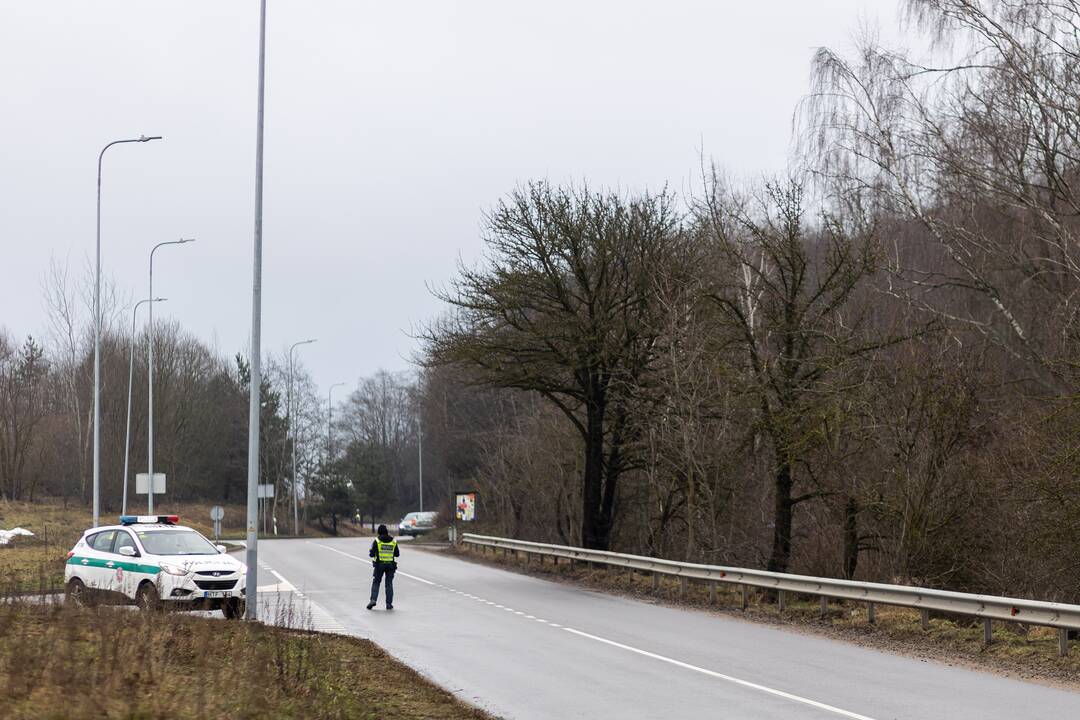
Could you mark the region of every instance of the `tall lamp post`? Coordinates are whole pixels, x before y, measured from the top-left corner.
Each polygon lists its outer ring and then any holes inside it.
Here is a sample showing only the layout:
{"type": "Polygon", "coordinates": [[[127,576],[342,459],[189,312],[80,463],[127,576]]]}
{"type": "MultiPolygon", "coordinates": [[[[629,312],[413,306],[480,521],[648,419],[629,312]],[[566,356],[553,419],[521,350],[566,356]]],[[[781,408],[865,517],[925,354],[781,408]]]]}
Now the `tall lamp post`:
{"type": "Polygon", "coordinates": [[[293,421],[294,390],[293,392],[294,364],[293,354],[296,347],[316,342],[316,339],[308,339],[294,343],[290,348],[289,355],[288,406],[287,414],[289,429],[292,434],[292,484],[294,527],[294,535],[299,535],[298,490],[298,484],[296,472],[296,447],[298,438],[293,421]]]}
{"type": "Polygon", "coordinates": [[[255,127],[255,240],[252,250],[252,329],[251,372],[247,394],[247,525],[246,529],[247,551],[244,555],[248,571],[244,576],[244,583],[247,588],[247,600],[244,607],[244,618],[255,621],[258,595],[259,553],[259,414],[262,408],[262,115],[266,94],[267,20],[267,0],[259,0],[259,73],[255,127]]]}
{"type": "Polygon", "coordinates": [[[255,620],[257,616],[257,584],[258,498],[260,438],[261,386],[262,231],[263,209],[263,157],[266,15],[266,0],[260,0],[255,169],[254,226],[252,293],[252,319],[250,341],[249,409],[246,527],[245,619],[255,620]]]}
{"type": "Polygon", "coordinates": [[[94,372],[93,465],[93,527],[100,525],[100,357],[101,311],[100,303],[101,287],[101,186],[103,157],[106,151],[114,145],[128,143],[143,143],[153,140],[161,140],[162,136],[149,136],[141,135],[137,138],[116,140],[105,145],[99,154],[97,174],[96,251],[95,250],[94,333],[94,372]]]}
{"type": "Polygon", "coordinates": [[[423,436],[422,431],[422,414],[418,413],[417,425],[418,427],[418,465],[419,487],[419,511],[423,513],[423,467],[422,460],[423,456],[422,445],[423,436]]]}
{"type": "Polygon", "coordinates": [[[331,385],[328,391],[328,433],[327,456],[327,469],[333,460],[332,431],[332,394],[335,387],[347,385],[343,382],[339,382],[331,385]]]}
{"type": "MultiPolygon", "coordinates": [[[[153,302],[149,309],[148,352],[148,491],[148,514],[153,515],[153,503],[154,489],[156,485],[154,481],[154,465],[153,461],[154,439],[153,371],[154,367],[153,358],[154,337],[153,314],[153,302]]],[[[149,268],[149,295],[153,298],[153,267],[154,253],[163,246],[185,244],[195,241],[192,239],[180,239],[176,241],[168,241],[159,243],[153,247],[150,253],[149,268]]]]}
{"type": "Polygon", "coordinates": [[[164,302],[167,298],[149,298],[139,301],[134,305],[132,315],[132,325],[129,358],[129,375],[127,405],[127,413],[124,456],[122,505],[121,514],[127,515],[127,493],[129,473],[132,398],[134,357],[135,345],[136,319],[138,308],[145,303],[164,302]]]}

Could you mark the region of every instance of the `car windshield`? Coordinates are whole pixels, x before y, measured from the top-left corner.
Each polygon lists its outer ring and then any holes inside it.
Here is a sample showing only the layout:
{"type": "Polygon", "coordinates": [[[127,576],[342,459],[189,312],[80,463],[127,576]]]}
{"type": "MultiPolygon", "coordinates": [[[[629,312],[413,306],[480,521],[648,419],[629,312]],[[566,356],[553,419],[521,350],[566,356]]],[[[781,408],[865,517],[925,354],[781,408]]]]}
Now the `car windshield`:
{"type": "Polygon", "coordinates": [[[137,533],[140,540],[147,552],[151,554],[168,556],[189,555],[211,555],[218,554],[217,548],[194,530],[168,530],[142,531],[137,533]]]}

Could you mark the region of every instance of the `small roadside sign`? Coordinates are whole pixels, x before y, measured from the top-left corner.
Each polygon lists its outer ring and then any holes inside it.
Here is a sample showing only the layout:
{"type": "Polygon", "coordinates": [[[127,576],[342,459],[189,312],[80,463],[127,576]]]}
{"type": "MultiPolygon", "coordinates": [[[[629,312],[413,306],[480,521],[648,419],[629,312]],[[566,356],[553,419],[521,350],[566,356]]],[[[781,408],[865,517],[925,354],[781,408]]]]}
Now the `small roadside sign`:
{"type": "Polygon", "coordinates": [[[257,497],[260,499],[270,498],[274,497],[274,484],[259,484],[257,487],[258,492],[257,497]]]}
{"type": "MultiPolygon", "coordinates": [[[[147,494],[149,485],[149,473],[137,473],[136,478],[136,494],[147,494]]],[[[154,494],[164,494],[166,491],[166,473],[154,473],[154,479],[153,484],[154,494]]]]}
{"type": "Polygon", "coordinates": [[[210,517],[213,523],[213,532],[216,541],[220,538],[221,530],[221,521],[224,516],[224,509],[220,506],[213,506],[210,511],[210,517]]]}

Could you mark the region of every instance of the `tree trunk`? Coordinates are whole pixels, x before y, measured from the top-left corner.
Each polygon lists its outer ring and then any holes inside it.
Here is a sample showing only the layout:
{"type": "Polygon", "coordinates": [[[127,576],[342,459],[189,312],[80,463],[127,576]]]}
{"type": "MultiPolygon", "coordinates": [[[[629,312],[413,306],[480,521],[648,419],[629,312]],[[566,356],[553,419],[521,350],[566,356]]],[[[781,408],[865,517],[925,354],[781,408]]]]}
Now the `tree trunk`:
{"type": "Polygon", "coordinates": [[[777,470],[775,478],[774,519],[774,528],[772,550],[766,569],[773,572],[787,572],[790,558],[792,525],[794,504],[792,500],[793,477],[790,463],[784,461],[777,470]]]}
{"type": "Polygon", "coordinates": [[[585,459],[582,498],[583,505],[582,520],[582,545],[589,549],[607,550],[609,542],[609,523],[604,522],[602,502],[604,474],[604,414],[605,410],[602,390],[593,388],[593,397],[586,407],[586,431],[584,441],[585,459]]]}
{"type": "Polygon", "coordinates": [[[854,498],[848,497],[845,502],[844,509],[844,565],[843,570],[845,579],[852,580],[856,572],[859,556],[858,505],[854,498]]]}

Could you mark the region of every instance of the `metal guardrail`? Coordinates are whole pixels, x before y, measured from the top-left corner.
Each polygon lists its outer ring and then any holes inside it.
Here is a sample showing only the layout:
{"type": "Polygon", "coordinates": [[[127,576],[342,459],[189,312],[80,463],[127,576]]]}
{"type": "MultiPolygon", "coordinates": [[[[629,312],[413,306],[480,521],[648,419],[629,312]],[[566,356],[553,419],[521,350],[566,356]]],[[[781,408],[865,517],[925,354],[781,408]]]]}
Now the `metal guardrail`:
{"type": "Polygon", "coordinates": [[[747,589],[751,587],[777,591],[779,606],[783,611],[787,593],[820,597],[823,612],[830,598],[867,602],[870,622],[874,622],[875,604],[897,606],[920,610],[923,628],[928,628],[929,612],[933,610],[981,618],[984,622],[984,643],[991,643],[991,621],[995,620],[1053,627],[1058,629],[1060,655],[1068,654],[1068,630],[1080,630],[1080,605],[966,593],[907,586],[816,577],[731,567],[688,563],[634,555],[464,533],[461,542],[483,548],[548,557],[559,558],[625,568],[653,574],[653,589],[658,587],[661,574],[680,578],[684,589],[689,579],[710,582],[710,596],[715,599],[716,584],[740,585],[743,589],[743,609],[747,607],[747,589]]]}

